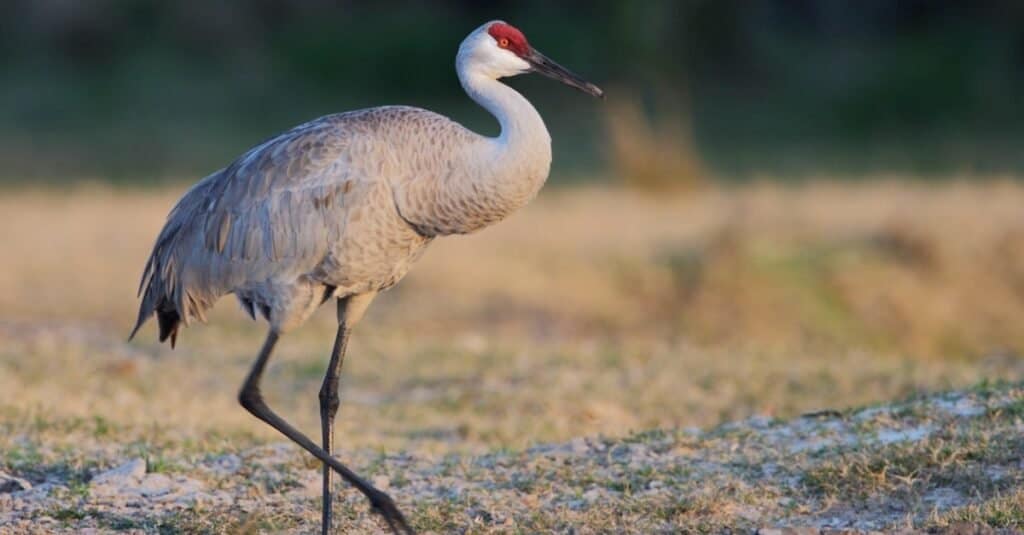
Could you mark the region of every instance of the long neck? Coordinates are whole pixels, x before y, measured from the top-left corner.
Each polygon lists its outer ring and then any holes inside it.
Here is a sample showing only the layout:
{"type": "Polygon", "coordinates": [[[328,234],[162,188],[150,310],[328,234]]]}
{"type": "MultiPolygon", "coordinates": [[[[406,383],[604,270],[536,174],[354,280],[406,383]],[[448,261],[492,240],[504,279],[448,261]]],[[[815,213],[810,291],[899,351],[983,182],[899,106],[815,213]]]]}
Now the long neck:
{"type": "Polygon", "coordinates": [[[461,171],[451,175],[442,187],[443,204],[462,207],[459,211],[450,214],[453,224],[442,233],[468,233],[501,220],[533,199],[547,179],[551,161],[551,139],[541,116],[528,100],[512,88],[493,78],[459,68],[459,78],[468,95],[476,102],[486,109],[500,122],[501,134],[495,138],[481,137],[477,143],[466,146],[461,171]]]}
{"type": "Polygon", "coordinates": [[[468,95],[497,118],[501,126],[501,134],[494,138],[472,135],[454,151],[446,154],[452,158],[439,166],[437,174],[410,181],[401,186],[396,196],[397,205],[403,218],[425,235],[463,234],[472,232],[499,221],[532,200],[547,179],[551,161],[550,136],[538,112],[523,96],[508,86],[492,78],[460,69],[459,77],[468,95]]]}
{"type": "Polygon", "coordinates": [[[502,133],[494,140],[501,157],[515,159],[527,156],[538,156],[534,151],[545,153],[550,161],[550,136],[540,115],[530,102],[518,92],[500,81],[487,76],[460,68],[458,72],[461,84],[469,96],[494,116],[500,123],[502,133]]]}

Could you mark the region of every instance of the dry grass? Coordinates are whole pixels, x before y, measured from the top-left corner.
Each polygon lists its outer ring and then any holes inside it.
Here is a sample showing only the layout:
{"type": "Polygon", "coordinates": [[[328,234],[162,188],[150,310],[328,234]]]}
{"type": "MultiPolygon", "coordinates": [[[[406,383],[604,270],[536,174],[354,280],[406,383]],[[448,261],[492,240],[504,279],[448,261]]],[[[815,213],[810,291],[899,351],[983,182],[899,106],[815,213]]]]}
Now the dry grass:
{"type": "MultiPolygon", "coordinates": [[[[1016,357],[1024,346],[1024,187],[1010,181],[932,186],[881,181],[857,185],[819,184],[789,188],[759,185],[656,198],[619,189],[550,189],[522,213],[477,235],[439,240],[403,284],[380,298],[356,332],[345,367],[339,434],[342,449],[376,448],[438,454],[491,451],[586,436],[622,437],[649,428],[707,427],[752,415],[787,417],[823,407],[845,407],[905,396],[916,391],[963,387],[986,378],[1021,379],[1024,367],[1016,357]]],[[[235,392],[263,336],[263,326],[247,320],[229,298],[216,308],[209,325],[187,329],[174,352],[156,344],[151,326],[131,345],[123,340],[135,316],[137,278],[154,237],[181,188],[153,192],[77,186],[66,191],[7,190],[0,199],[4,255],[0,290],[0,465],[24,474],[40,463],[55,462],[74,479],[112,451],[130,451],[173,469],[173,459],[258,445],[279,437],[235,405],[235,392]],[[56,462],[37,451],[42,443],[61,460],[56,462]]],[[[808,473],[805,483],[827,499],[843,501],[878,492],[917,492],[913,478],[942,483],[960,477],[934,443],[879,454],[852,452],[808,473]]],[[[316,394],[332,336],[333,311],[326,307],[308,325],[285,339],[265,381],[270,402],[311,434],[317,434],[316,394]]],[[[934,526],[998,516],[1020,497],[1009,493],[1002,499],[933,516],[934,526]]],[[[660,516],[721,522],[700,512],[732,509],[725,495],[666,505],[660,516]]],[[[256,516],[215,520],[242,528],[278,522],[256,516]]],[[[607,512],[619,521],[645,511],[618,509],[607,512]]],[[[956,447],[988,455],[983,443],[956,447]]],[[[543,529],[554,517],[527,524],[543,529]]],[[[444,510],[428,511],[444,525],[444,510]]]]}
{"type": "MultiPolygon", "coordinates": [[[[930,389],[970,384],[986,376],[1021,377],[1022,365],[1013,357],[1024,345],[1024,191],[1014,183],[910,185],[883,182],[859,186],[825,184],[791,189],[766,186],[707,191],[694,196],[653,199],[616,189],[552,190],[513,219],[477,235],[440,240],[400,287],[380,298],[358,330],[346,364],[341,429],[347,445],[478,451],[593,434],[617,435],[654,426],[706,426],[752,414],[787,416],[818,407],[854,405],[930,389]]],[[[66,191],[8,191],[0,201],[5,258],[0,277],[0,402],[9,422],[102,422],[131,436],[272,435],[235,406],[234,393],[262,337],[262,326],[248,321],[228,298],[216,309],[211,325],[188,329],[175,353],[154,343],[151,329],[130,346],[122,341],[135,314],[134,290],[141,265],[166,212],[181,191],[118,191],[95,187],[66,191]]],[[[326,310],[286,342],[266,382],[273,401],[309,430],[316,427],[316,394],[331,336],[332,311],[326,310]]]]}
{"type": "MultiPolygon", "coordinates": [[[[983,383],[963,391],[916,397],[894,403],[783,421],[757,417],[705,431],[654,430],[617,437],[576,438],[567,443],[475,455],[384,454],[365,449],[347,450],[344,457],[359,471],[392,490],[417,530],[426,533],[751,533],[758,528],[801,527],[800,533],[857,533],[928,528],[930,533],[987,533],[985,526],[1016,534],[1024,525],[1020,507],[1024,470],[1019,461],[1024,450],[1019,430],[1024,412],[1024,391],[1019,383],[983,383]]],[[[80,533],[86,530],[205,533],[308,533],[318,528],[319,467],[293,445],[285,443],[221,451],[142,451],[130,445],[96,451],[54,450],[34,437],[6,450],[25,451],[24,443],[36,445],[34,452],[6,456],[5,465],[49,489],[37,488],[15,495],[0,493],[0,525],[14,532],[80,533]],[[167,485],[167,493],[139,499],[135,480],[122,481],[121,493],[110,493],[111,476],[103,471],[145,454],[147,489],[167,485]],[[179,502],[187,488],[201,491],[179,502]]],[[[336,528],[345,533],[377,532],[381,526],[357,492],[339,491],[336,528]]]]}

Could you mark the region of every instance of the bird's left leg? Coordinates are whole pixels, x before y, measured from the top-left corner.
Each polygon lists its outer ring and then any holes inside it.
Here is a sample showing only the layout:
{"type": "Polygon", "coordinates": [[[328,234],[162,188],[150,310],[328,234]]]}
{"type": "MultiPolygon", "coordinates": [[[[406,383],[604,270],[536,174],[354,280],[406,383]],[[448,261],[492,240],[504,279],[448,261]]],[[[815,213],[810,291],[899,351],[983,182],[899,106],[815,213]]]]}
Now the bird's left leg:
{"type": "MultiPolygon", "coordinates": [[[[332,454],[334,438],[334,421],[340,402],[338,391],[340,374],[343,363],[349,336],[351,331],[345,320],[346,299],[338,300],[338,327],[336,337],[330,359],[319,394],[323,447],[326,453],[332,454]]],[[[332,495],[331,491],[333,470],[325,463],[323,467],[322,492],[322,534],[327,535],[331,529],[332,507],[332,495]]]]}

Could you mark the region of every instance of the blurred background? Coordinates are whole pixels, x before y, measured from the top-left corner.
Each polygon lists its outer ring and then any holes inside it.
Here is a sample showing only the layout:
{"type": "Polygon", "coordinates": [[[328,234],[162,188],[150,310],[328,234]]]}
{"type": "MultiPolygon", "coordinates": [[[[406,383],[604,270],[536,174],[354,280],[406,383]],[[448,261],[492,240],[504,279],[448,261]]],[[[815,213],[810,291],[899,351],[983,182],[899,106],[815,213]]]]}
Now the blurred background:
{"type": "Polygon", "coordinates": [[[695,0],[628,2],[596,1],[394,1],[262,0],[223,2],[9,0],[0,9],[5,28],[0,35],[0,142],[6,180],[88,176],[131,183],[207,173],[265,136],[317,115],[386,103],[407,103],[436,109],[483,131],[494,131],[494,123],[463,96],[453,72],[453,54],[464,35],[487,19],[503,18],[521,27],[535,46],[566,65],[609,87],[611,98],[600,114],[593,104],[544,80],[515,80],[545,114],[558,144],[555,181],[604,170],[628,157],[608,149],[640,129],[656,142],[687,150],[709,173],[730,178],[768,174],[791,177],[827,171],[852,176],[870,172],[898,172],[925,176],[1018,171],[1024,164],[1018,145],[1024,134],[1024,108],[1017,103],[1024,86],[1024,6],[1011,0],[927,0],[846,2],[839,0],[695,0]]]}
{"type": "MultiPolygon", "coordinates": [[[[826,406],[842,407],[935,390],[1024,377],[1024,190],[1018,178],[1024,169],[1024,4],[1015,1],[885,0],[497,1],[138,1],[8,0],[0,5],[0,210],[4,262],[0,266],[0,392],[1,436],[81,443],[84,435],[157,443],[159,438],[276,437],[235,406],[235,392],[261,339],[263,326],[249,322],[226,298],[208,325],[187,329],[173,355],[148,326],[131,345],[123,342],[137,307],[134,284],[165,216],[185,188],[268,136],[319,115],[385,103],[428,107],[492,136],[498,125],[461,92],[453,68],[456,47],[470,30],[495,17],[518,25],[538,49],[608,90],[601,102],[535,76],[511,80],[539,109],[553,133],[555,160],[549,185],[535,202],[509,220],[477,235],[439,240],[403,283],[377,300],[356,336],[346,365],[341,425],[347,447],[378,445],[439,450],[494,448],[656,427],[707,426],[757,413],[785,417],[826,406]]],[[[287,341],[267,381],[273,404],[311,431],[317,428],[316,394],[333,333],[333,311],[326,310],[287,341]]]]}

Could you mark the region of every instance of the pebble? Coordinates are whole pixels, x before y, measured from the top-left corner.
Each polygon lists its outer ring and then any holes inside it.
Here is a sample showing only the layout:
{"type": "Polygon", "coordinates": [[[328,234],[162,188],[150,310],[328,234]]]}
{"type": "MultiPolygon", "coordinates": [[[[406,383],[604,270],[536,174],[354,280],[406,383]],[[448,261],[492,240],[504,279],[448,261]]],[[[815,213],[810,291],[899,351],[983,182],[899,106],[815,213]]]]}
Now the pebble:
{"type": "Polygon", "coordinates": [[[134,458],[112,469],[102,472],[94,477],[90,483],[93,486],[106,485],[120,485],[130,481],[134,481],[144,476],[146,472],[146,463],[144,459],[140,458],[134,458]]]}
{"type": "Polygon", "coordinates": [[[571,450],[573,454],[580,456],[585,455],[589,452],[590,448],[587,443],[586,439],[582,437],[578,437],[571,440],[570,445],[571,450]]]}
{"type": "Polygon", "coordinates": [[[118,506],[130,507],[156,503],[183,505],[188,505],[198,502],[207,502],[218,501],[217,497],[204,492],[205,488],[200,481],[181,475],[173,476],[161,473],[146,473],[146,463],[144,459],[136,458],[95,476],[90,483],[90,496],[102,503],[118,506]]]}
{"type": "Polygon", "coordinates": [[[32,488],[32,484],[28,480],[10,475],[0,471],[0,493],[7,493],[30,490],[32,488]]]}

